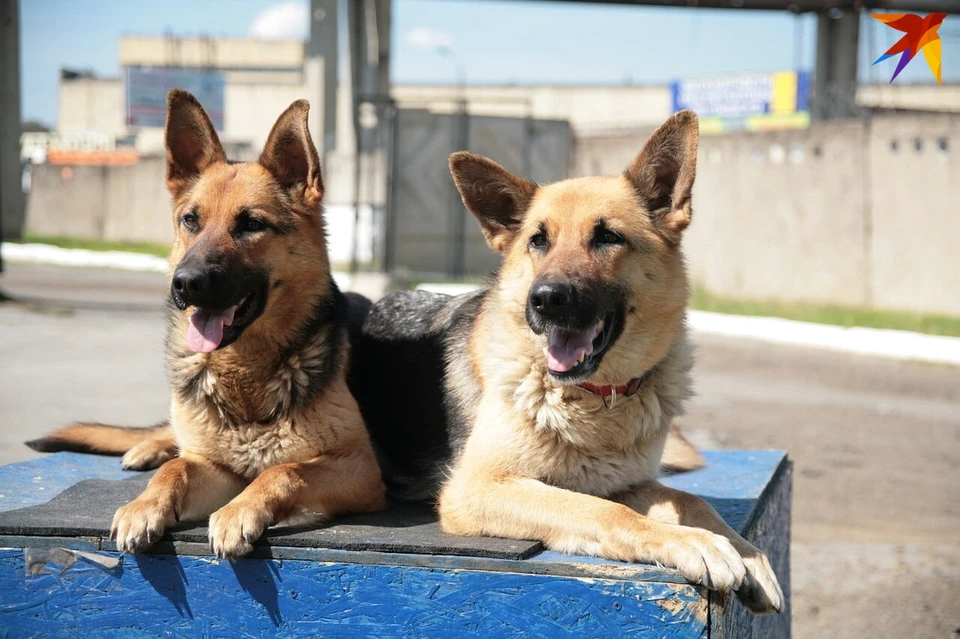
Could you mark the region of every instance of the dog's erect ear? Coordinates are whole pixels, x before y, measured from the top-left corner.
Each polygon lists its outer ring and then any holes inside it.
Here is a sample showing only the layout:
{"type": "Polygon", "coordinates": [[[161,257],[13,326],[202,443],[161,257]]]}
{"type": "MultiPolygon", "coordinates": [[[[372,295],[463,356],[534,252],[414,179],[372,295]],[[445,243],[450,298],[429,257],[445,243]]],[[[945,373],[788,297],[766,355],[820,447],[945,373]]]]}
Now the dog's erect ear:
{"type": "Polygon", "coordinates": [[[269,135],[259,161],[285,189],[291,189],[311,207],[318,206],[323,194],[323,185],[319,157],[308,129],[309,102],[302,99],[294,102],[279,117],[269,135]]]}
{"type": "Polygon", "coordinates": [[[699,131],[697,116],[693,111],[685,110],[675,114],[654,132],[642,150],[627,169],[624,174],[636,190],[649,214],[657,231],[672,245],[678,244],[683,230],[689,225],[691,218],[691,193],[695,178],[699,131]]]}
{"type": "Polygon", "coordinates": [[[167,96],[167,115],[165,129],[165,142],[167,162],[166,184],[175,199],[207,168],[214,163],[226,161],[226,156],[210,119],[197,99],[189,92],[179,89],[172,89],[167,96]]]}
{"type": "Polygon", "coordinates": [[[517,177],[498,164],[486,158],[467,152],[456,152],[449,157],[450,170],[465,205],[477,218],[489,245],[495,250],[502,253],[508,248],[538,187],[535,183],[517,177]]]}

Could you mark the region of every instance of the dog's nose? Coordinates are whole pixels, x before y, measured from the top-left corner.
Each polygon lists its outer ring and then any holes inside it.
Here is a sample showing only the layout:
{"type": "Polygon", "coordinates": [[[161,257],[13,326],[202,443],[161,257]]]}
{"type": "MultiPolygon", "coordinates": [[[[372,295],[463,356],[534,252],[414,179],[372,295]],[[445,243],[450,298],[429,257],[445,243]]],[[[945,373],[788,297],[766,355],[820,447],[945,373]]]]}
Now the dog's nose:
{"type": "Polygon", "coordinates": [[[574,290],[570,284],[561,282],[536,283],[531,290],[529,300],[531,307],[537,312],[545,316],[549,316],[568,311],[574,300],[574,290]]]}
{"type": "Polygon", "coordinates": [[[210,275],[208,271],[199,269],[181,266],[174,273],[172,284],[174,291],[181,296],[184,300],[189,301],[205,294],[210,288],[210,275]]]}

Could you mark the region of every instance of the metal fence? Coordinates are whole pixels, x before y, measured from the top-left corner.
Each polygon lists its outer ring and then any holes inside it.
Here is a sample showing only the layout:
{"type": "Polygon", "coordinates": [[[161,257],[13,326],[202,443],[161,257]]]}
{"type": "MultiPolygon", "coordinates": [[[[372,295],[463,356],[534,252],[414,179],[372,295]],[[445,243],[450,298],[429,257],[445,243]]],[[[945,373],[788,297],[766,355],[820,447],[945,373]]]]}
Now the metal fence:
{"type": "Polygon", "coordinates": [[[359,225],[361,205],[368,202],[373,209],[373,261],[363,266],[355,259],[359,251],[354,247],[351,267],[354,271],[365,268],[393,273],[458,279],[482,276],[495,269],[500,259],[487,247],[475,221],[463,205],[446,165],[449,154],[466,149],[495,159],[511,171],[539,182],[557,181],[569,174],[573,134],[567,121],[477,115],[478,105],[461,101],[426,105],[422,108],[400,108],[391,100],[373,96],[357,101],[357,139],[361,162],[356,162],[355,185],[355,224],[359,225]]]}

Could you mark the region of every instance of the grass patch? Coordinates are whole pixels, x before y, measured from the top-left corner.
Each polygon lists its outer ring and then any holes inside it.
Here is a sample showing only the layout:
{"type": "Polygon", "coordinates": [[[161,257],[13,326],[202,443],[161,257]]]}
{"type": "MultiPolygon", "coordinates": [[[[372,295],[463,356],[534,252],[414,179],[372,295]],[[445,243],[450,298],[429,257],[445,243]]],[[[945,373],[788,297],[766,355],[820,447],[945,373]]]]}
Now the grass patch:
{"type": "Polygon", "coordinates": [[[170,249],[169,245],[158,243],[136,242],[117,242],[92,239],[85,239],[65,237],[51,237],[26,234],[21,243],[36,243],[47,244],[69,249],[84,249],[98,251],[121,251],[147,254],[166,258],[170,249]]]}
{"type": "Polygon", "coordinates": [[[911,331],[935,335],[960,336],[960,318],[941,316],[834,306],[823,306],[814,304],[732,300],[715,296],[704,290],[696,289],[692,297],[690,307],[699,310],[739,315],[780,317],[793,320],[849,327],[856,326],[911,331]]]}

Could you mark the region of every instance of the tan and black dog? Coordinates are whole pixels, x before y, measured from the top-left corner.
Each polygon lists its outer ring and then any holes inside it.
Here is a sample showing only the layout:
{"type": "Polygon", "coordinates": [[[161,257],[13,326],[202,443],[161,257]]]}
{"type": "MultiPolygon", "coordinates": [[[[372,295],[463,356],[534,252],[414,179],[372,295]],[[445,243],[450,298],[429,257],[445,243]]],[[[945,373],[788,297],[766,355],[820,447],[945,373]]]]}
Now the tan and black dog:
{"type": "Polygon", "coordinates": [[[166,351],[172,401],[170,424],[152,429],[126,429],[97,425],[76,425],[29,444],[39,450],[67,449],[125,455],[126,467],[146,468],[164,463],[141,496],[117,511],[111,530],[119,551],[138,552],[159,539],[176,521],[209,519],[210,546],[217,556],[233,559],[249,552],[268,526],[282,522],[311,522],[344,513],[376,511],[385,507],[385,493],[376,459],[358,407],[345,382],[349,353],[346,300],[331,277],[321,205],[323,186],[318,156],[307,128],[308,102],[295,101],[276,121],[258,163],[228,163],[213,126],[195,97],[177,89],[169,94],[166,128],[167,185],[173,198],[175,239],[170,257],[172,271],[166,351]]]}
{"type": "Polygon", "coordinates": [[[350,379],[382,458],[385,477],[394,489],[414,496],[436,495],[442,528],[449,533],[539,540],[556,551],[676,567],[687,579],[723,591],[735,590],[747,608],[757,612],[781,611],[785,599],[767,557],[730,528],[704,500],[659,484],[658,469],[672,422],[691,394],[692,351],[684,325],[688,286],[681,246],[682,233],[689,223],[698,143],[698,118],[690,111],[676,114],[657,130],[622,176],[571,179],[543,187],[518,177],[488,159],[462,152],[450,156],[451,171],[466,206],[479,220],[489,245],[504,256],[500,271],[487,289],[454,298],[423,292],[397,293],[371,307],[352,338],[354,350],[350,379]]]}

